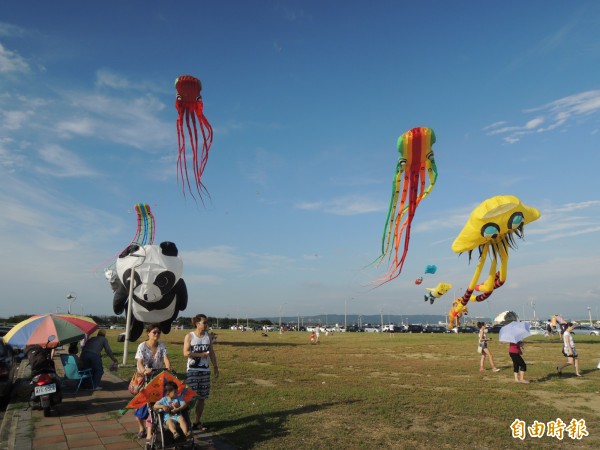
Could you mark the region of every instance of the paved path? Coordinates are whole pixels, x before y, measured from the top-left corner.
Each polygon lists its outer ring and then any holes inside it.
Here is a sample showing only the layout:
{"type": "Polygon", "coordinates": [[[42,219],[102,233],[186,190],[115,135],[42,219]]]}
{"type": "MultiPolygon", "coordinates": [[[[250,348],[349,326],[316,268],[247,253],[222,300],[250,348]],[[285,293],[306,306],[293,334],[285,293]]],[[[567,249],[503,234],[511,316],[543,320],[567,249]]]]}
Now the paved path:
{"type": "MultiPolygon", "coordinates": [[[[63,390],[63,401],[53,412],[51,417],[43,417],[43,411],[29,409],[27,400],[29,391],[30,368],[26,361],[21,362],[17,383],[0,428],[0,450],[27,450],[31,449],[56,450],[67,450],[84,449],[89,450],[116,449],[135,449],[144,448],[145,440],[136,438],[138,427],[131,410],[122,416],[119,412],[132,398],[127,388],[129,383],[118,378],[107,370],[104,374],[102,381],[103,390],[96,391],[80,389],[75,395],[73,382],[67,382],[63,390]]],[[[207,433],[195,435],[196,449],[207,450],[234,450],[232,446],[220,440],[217,436],[207,433]]],[[[58,354],[55,361],[58,375],[62,376],[63,369],[58,354]]]]}

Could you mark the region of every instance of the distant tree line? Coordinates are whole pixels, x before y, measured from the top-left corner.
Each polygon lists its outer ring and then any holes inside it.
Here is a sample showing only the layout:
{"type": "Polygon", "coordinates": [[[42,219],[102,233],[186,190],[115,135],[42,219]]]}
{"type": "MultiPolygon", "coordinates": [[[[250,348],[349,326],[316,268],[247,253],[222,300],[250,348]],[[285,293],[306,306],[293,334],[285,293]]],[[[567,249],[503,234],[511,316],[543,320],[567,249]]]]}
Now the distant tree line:
{"type": "MultiPolygon", "coordinates": [[[[250,319],[241,319],[226,317],[221,318],[215,317],[209,317],[210,325],[214,328],[229,328],[235,325],[240,325],[253,327],[267,325],[272,325],[271,320],[264,319],[260,320],[250,319]]],[[[110,316],[102,315],[88,315],[100,326],[106,326],[117,325],[126,326],[126,319],[125,315],[114,315],[110,316]]],[[[16,324],[33,316],[33,314],[20,314],[7,317],[0,317],[0,323],[7,324],[16,324]]],[[[191,317],[178,317],[173,323],[173,325],[189,328],[193,327],[192,321],[191,317]]]]}

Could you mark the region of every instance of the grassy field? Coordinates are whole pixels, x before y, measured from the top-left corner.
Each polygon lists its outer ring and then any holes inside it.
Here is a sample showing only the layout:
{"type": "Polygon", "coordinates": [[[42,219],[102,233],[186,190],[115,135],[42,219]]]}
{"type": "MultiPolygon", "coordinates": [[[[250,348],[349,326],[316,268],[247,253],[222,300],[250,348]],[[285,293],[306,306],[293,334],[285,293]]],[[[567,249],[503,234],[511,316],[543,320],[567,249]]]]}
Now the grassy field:
{"type": "MultiPolygon", "coordinates": [[[[320,448],[353,449],[391,448],[423,449],[444,448],[450,449],[567,448],[600,448],[600,370],[596,369],[600,355],[600,337],[575,337],[584,378],[576,378],[572,367],[566,369],[562,378],[557,375],[556,366],[564,362],[559,338],[530,337],[523,356],[528,365],[527,378],[532,381],[529,385],[515,383],[507,345],[492,341],[491,348],[500,372],[479,372],[479,356],[476,352],[477,334],[433,334],[341,333],[321,337],[321,344],[311,346],[308,333],[273,333],[264,338],[260,333],[218,330],[218,341],[215,345],[221,376],[214,382],[204,415],[205,422],[225,440],[241,449],[320,448]],[[570,437],[566,428],[562,440],[545,432],[539,437],[526,436],[523,440],[513,437],[510,425],[518,418],[529,428],[536,421],[546,423],[561,420],[568,426],[575,418],[578,432],[587,431],[588,435],[578,439],[570,437]]],[[[181,355],[185,331],[173,331],[161,338],[167,344],[174,367],[183,377],[186,362],[181,355]]],[[[117,330],[109,330],[108,337],[116,353],[122,352],[123,345],[116,342],[117,330]]],[[[118,369],[122,378],[129,379],[133,369],[118,369]]],[[[129,360],[133,361],[136,344],[131,344],[129,360]]]]}

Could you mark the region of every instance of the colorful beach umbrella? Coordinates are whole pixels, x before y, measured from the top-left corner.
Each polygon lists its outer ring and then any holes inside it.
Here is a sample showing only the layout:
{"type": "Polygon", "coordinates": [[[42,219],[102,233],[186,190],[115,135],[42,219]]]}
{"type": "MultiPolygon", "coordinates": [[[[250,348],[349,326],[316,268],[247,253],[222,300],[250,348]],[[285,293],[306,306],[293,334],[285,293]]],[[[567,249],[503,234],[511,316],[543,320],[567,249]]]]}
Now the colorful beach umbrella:
{"type": "Polygon", "coordinates": [[[35,315],[15,325],[4,337],[4,342],[11,345],[16,348],[24,348],[27,346],[36,344],[45,346],[50,335],[56,336],[56,339],[49,345],[54,347],[78,341],[97,330],[98,326],[94,320],[89,317],[69,314],[46,314],[42,315],[35,315]]]}
{"type": "Polygon", "coordinates": [[[137,409],[149,403],[153,403],[164,397],[165,393],[164,389],[167,381],[172,381],[176,383],[178,387],[178,394],[188,405],[191,400],[197,396],[197,393],[176,377],[167,371],[163,371],[147,383],[145,387],[130,401],[126,407],[128,409],[137,409]]]}

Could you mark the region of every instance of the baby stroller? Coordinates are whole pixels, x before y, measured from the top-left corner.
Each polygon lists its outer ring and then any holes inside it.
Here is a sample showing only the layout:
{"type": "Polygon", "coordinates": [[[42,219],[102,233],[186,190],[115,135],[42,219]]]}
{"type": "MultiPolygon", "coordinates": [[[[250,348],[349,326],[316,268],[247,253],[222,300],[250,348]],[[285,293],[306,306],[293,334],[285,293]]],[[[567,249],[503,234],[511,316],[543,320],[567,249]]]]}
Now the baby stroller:
{"type": "Polygon", "coordinates": [[[193,429],[189,415],[189,411],[196,394],[188,388],[187,388],[172,374],[167,371],[157,372],[153,371],[154,378],[147,382],[142,390],[149,390],[149,396],[148,411],[151,424],[151,438],[146,444],[146,450],[163,449],[193,449],[195,445],[192,433],[188,439],[181,429],[179,423],[175,423],[178,436],[176,439],[165,423],[165,411],[154,409],[155,404],[166,395],[165,386],[172,382],[183,387],[178,388],[178,394],[182,395],[184,400],[188,406],[180,413],[184,418],[189,430],[193,429]]]}
{"type": "MultiPolygon", "coordinates": [[[[193,449],[195,445],[193,434],[188,438],[185,435],[178,424],[176,425],[177,429],[178,437],[176,440],[165,424],[164,419],[165,413],[162,411],[157,411],[151,408],[149,412],[152,423],[152,436],[146,450],[163,449],[193,449]]],[[[191,429],[191,421],[189,418],[189,407],[188,410],[182,412],[183,415],[188,425],[188,429],[191,429]]]]}

